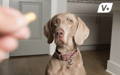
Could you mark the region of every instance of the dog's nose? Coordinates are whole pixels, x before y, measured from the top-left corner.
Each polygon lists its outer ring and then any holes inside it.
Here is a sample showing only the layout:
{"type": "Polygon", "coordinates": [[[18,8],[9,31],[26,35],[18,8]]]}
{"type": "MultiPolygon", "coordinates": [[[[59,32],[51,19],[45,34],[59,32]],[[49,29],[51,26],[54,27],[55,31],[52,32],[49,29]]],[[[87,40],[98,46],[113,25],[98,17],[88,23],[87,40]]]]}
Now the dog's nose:
{"type": "Polygon", "coordinates": [[[64,33],[63,29],[59,29],[56,31],[56,35],[59,36],[63,36],[64,34],[64,33]]]}

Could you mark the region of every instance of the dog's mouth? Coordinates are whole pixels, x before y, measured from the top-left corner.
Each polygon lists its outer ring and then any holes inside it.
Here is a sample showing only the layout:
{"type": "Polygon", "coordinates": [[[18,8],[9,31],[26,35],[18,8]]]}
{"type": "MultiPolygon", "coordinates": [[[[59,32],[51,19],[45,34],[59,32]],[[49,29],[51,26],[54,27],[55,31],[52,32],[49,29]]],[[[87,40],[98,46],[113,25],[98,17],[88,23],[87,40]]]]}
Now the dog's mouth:
{"type": "Polygon", "coordinates": [[[59,36],[55,36],[55,41],[56,45],[61,46],[65,44],[64,38],[59,36]]]}
{"type": "Polygon", "coordinates": [[[55,32],[55,41],[56,45],[61,46],[63,46],[65,43],[65,38],[64,40],[65,34],[65,33],[63,29],[61,28],[57,28],[55,32]]]}

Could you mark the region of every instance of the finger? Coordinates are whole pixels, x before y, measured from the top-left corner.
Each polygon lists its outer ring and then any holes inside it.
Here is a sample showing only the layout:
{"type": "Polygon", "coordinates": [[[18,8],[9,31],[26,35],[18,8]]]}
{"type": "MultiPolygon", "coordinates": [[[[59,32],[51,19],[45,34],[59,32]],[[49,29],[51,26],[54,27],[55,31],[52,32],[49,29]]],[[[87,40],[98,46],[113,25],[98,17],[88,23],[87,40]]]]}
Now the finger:
{"type": "Polygon", "coordinates": [[[8,52],[10,52],[14,50],[18,47],[18,42],[15,38],[8,36],[4,36],[6,37],[0,37],[0,49],[4,50],[8,52]]]}
{"type": "Polygon", "coordinates": [[[0,62],[2,62],[4,60],[9,58],[9,54],[3,50],[1,48],[0,50],[0,62]]]}
{"type": "Polygon", "coordinates": [[[28,27],[25,27],[16,32],[10,35],[10,36],[14,37],[18,39],[28,39],[30,36],[30,31],[28,27]]]}
{"type": "Polygon", "coordinates": [[[24,16],[19,12],[16,10],[9,8],[11,9],[7,8],[0,8],[0,32],[3,33],[8,33],[13,32],[17,30],[27,24],[27,23],[24,16]]]}
{"type": "Polygon", "coordinates": [[[29,22],[34,20],[35,19],[35,15],[30,13],[31,14],[25,15],[21,14],[19,11],[11,8],[0,8],[0,33],[2,33],[2,34],[14,32],[19,29],[27,25],[28,25],[29,22]],[[32,18],[29,17],[34,17],[34,19],[32,18]]]}

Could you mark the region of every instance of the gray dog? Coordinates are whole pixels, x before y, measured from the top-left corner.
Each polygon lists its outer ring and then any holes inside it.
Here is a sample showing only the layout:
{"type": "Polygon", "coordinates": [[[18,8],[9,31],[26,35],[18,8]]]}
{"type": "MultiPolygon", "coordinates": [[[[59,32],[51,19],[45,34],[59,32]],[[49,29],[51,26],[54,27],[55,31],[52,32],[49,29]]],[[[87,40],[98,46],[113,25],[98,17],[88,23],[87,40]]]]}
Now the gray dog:
{"type": "Polygon", "coordinates": [[[48,42],[49,44],[53,42],[54,39],[56,46],[56,50],[48,64],[46,68],[46,75],[86,75],[86,74],[83,63],[82,57],[80,51],[77,47],[77,45],[82,45],[85,40],[85,38],[86,40],[89,34],[89,30],[88,28],[82,20],[78,17],[73,14],[69,13],[61,13],[56,15],[51,19],[50,19],[48,23],[44,26],[44,33],[48,40],[48,42]]]}

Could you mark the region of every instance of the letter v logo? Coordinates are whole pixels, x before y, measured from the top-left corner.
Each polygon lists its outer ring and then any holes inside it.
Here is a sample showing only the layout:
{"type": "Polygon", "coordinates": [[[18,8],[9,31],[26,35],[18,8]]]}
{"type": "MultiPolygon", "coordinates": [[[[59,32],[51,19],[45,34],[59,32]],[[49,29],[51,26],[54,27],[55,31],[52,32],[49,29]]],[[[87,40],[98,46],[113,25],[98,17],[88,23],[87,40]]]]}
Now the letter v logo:
{"type": "Polygon", "coordinates": [[[109,13],[112,9],[113,3],[101,3],[98,8],[98,11],[96,12],[101,13],[109,13]]]}

